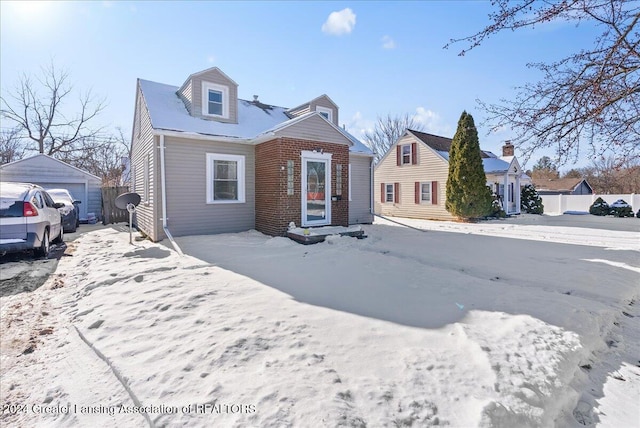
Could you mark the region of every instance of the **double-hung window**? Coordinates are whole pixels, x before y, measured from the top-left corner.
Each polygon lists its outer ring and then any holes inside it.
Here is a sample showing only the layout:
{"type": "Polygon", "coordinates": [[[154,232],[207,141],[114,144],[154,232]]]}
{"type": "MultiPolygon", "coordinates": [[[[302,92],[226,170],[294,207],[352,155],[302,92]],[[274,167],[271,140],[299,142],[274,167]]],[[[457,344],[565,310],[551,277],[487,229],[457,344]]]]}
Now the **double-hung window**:
{"type": "Polygon", "coordinates": [[[411,145],[407,144],[408,145],[403,145],[401,146],[402,152],[402,163],[403,165],[412,163],[412,159],[411,157],[412,155],[411,150],[411,145]]]}
{"type": "Polygon", "coordinates": [[[388,202],[395,202],[394,188],[394,184],[386,184],[385,187],[385,201],[388,202]]]}
{"type": "Polygon", "coordinates": [[[425,183],[421,183],[421,201],[424,202],[431,203],[432,200],[431,195],[432,186],[432,182],[427,182],[425,183]]]}
{"type": "Polygon", "coordinates": [[[207,153],[207,175],[206,196],[208,204],[225,203],[241,203],[245,202],[245,156],[207,153]]]}
{"type": "Polygon", "coordinates": [[[207,107],[207,114],[212,115],[222,116],[223,107],[222,92],[210,89],[208,92],[207,107]]]}
{"type": "Polygon", "coordinates": [[[202,82],[202,115],[207,116],[229,119],[229,91],[228,87],[207,82],[202,82]]]}

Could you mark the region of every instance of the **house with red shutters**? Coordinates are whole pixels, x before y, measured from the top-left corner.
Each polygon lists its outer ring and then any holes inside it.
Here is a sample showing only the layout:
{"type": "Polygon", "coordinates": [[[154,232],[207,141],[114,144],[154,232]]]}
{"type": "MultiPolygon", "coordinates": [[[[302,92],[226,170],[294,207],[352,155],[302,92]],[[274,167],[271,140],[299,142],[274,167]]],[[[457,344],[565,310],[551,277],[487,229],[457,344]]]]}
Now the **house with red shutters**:
{"type": "MultiPolygon", "coordinates": [[[[446,193],[446,185],[449,168],[449,152],[452,140],[448,138],[408,129],[390,148],[376,166],[374,172],[374,208],[376,214],[402,217],[441,220],[452,220],[456,218],[445,209],[446,193]]],[[[503,154],[499,157],[488,151],[482,151],[481,155],[487,182],[493,193],[498,196],[504,209],[507,214],[520,214],[520,182],[523,172],[514,154],[514,146],[507,142],[503,147],[503,154]]]]}
{"type": "Polygon", "coordinates": [[[254,95],[252,101],[238,98],[238,84],[215,66],[189,76],[180,87],[141,79],[137,80],[131,151],[131,191],[141,194],[141,202],[136,211],[136,226],[155,242],[173,236],[235,232],[254,229],[273,236],[284,236],[290,223],[305,227],[333,225],[338,226],[372,222],[373,152],[339,125],[339,107],[325,94],[292,109],[264,103],[254,95]]]}

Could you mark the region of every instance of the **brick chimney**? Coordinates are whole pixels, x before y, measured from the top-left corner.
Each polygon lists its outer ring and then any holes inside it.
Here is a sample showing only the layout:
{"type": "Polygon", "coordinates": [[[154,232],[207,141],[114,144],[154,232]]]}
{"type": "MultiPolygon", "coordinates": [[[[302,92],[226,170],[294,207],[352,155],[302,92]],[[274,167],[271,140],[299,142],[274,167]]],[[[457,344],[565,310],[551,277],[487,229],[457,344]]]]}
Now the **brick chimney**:
{"type": "Polygon", "coordinates": [[[510,156],[514,156],[514,148],[513,144],[509,141],[505,141],[505,143],[502,148],[502,156],[505,157],[510,156]]]}

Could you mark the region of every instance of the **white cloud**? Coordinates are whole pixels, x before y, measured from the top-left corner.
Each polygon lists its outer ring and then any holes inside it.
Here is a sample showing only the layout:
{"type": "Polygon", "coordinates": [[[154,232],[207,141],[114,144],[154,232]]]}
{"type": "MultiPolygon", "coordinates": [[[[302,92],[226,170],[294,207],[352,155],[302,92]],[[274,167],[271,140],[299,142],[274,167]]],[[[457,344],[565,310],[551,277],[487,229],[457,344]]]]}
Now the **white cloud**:
{"type": "Polygon", "coordinates": [[[395,41],[390,37],[391,36],[386,35],[381,38],[382,44],[382,48],[387,49],[395,49],[396,47],[395,41]]]}
{"type": "Polygon", "coordinates": [[[432,133],[448,137],[451,130],[449,126],[443,123],[439,114],[433,111],[420,106],[416,108],[416,112],[413,117],[416,122],[424,126],[426,132],[432,133]]]}
{"type": "Polygon", "coordinates": [[[346,125],[347,131],[353,135],[360,140],[363,141],[364,134],[368,131],[372,132],[375,126],[375,121],[366,119],[362,116],[361,112],[358,111],[349,121],[346,125]]]}
{"type": "Polygon", "coordinates": [[[337,12],[332,12],[329,16],[327,20],[322,26],[322,31],[328,34],[337,36],[351,33],[356,23],[356,16],[350,8],[346,8],[337,12]]]}
{"type": "Polygon", "coordinates": [[[211,55],[207,57],[207,62],[212,64],[213,63],[215,62],[215,56],[211,55]]]}

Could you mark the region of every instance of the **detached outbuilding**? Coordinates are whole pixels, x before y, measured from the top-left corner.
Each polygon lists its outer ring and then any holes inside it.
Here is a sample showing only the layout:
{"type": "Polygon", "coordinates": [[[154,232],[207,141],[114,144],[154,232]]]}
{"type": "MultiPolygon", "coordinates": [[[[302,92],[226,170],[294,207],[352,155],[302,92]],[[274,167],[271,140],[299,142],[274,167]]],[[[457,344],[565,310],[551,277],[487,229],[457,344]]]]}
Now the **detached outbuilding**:
{"type": "Polygon", "coordinates": [[[67,189],[75,199],[81,201],[80,207],[80,220],[87,220],[87,213],[95,213],[98,217],[101,212],[101,179],[95,175],[59,160],[45,154],[37,154],[37,155],[6,164],[0,166],[0,181],[6,181],[32,183],[40,186],[45,189],[62,188],[67,189]]]}
{"type": "Polygon", "coordinates": [[[537,192],[541,195],[588,195],[593,194],[593,190],[587,181],[583,178],[539,179],[537,178],[532,180],[537,192]]]}

